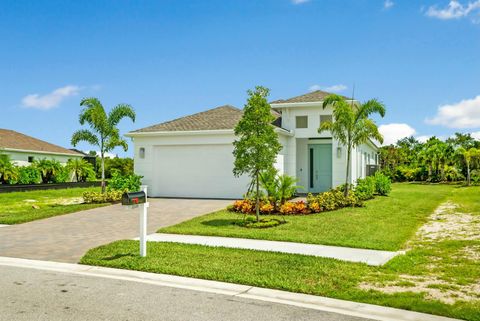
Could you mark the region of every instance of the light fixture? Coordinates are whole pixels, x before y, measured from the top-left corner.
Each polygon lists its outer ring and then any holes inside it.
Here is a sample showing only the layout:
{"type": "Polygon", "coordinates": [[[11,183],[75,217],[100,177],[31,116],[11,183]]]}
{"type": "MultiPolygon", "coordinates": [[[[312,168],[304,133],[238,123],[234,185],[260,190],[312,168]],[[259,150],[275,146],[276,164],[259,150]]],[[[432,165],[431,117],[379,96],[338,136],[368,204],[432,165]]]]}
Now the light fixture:
{"type": "Polygon", "coordinates": [[[337,147],[337,158],[341,158],[342,154],[342,148],[341,147],[337,147]]]}

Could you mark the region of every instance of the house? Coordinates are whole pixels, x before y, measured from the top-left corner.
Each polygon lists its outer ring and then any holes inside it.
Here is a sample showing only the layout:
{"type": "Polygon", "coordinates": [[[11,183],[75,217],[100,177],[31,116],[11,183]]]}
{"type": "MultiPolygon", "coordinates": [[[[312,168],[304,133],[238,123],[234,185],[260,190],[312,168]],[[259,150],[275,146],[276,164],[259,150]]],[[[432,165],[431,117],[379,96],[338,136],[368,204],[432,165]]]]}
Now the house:
{"type": "MultiPolygon", "coordinates": [[[[160,197],[225,198],[239,198],[245,193],[250,183],[250,179],[244,176],[236,178],[232,173],[234,159],[232,154],[235,137],[233,130],[242,116],[242,110],[227,105],[130,132],[126,135],[134,140],[135,173],[143,176],[143,183],[149,185],[149,195],[160,197]]],[[[321,192],[345,183],[346,170],[346,150],[327,132],[317,133],[321,122],[332,119],[332,107],[322,108],[323,100],[329,93],[321,91],[315,91],[310,93],[288,99],[271,102],[272,112],[277,118],[273,124],[283,147],[277,158],[275,166],[280,172],[297,177],[302,188],[299,192],[321,192]]],[[[370,165],[378,165],[377,146],[371,141],[352,151],[351,164],[351,183],[366,176],[370,165]]]]}
{"type": "Polygon", "coordinates": [[[32,137],[12,130],[4,129],[0,129],[0,154],[5,154],[9,156],[12,161],[19,166],[29,166],[34,160],[47,159],[54,159],[64,164],[70,159],[85,157],[81,153],[64,148],[32,137]]]}

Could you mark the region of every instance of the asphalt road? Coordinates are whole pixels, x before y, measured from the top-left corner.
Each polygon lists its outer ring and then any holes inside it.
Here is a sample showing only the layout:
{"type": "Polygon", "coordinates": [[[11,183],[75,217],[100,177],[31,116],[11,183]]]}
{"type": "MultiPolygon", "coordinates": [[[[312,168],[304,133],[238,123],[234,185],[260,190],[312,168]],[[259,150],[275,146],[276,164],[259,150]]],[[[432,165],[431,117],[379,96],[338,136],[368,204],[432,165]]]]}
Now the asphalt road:
{"type": "Polygon", "coordinates": [[[66,321],[89,320],[120,320],[125,321],[150,320],[200,320],[216,321],[237,320],[241,321],[254,320],[276,320],[357,321],[368,321],[366,319],[284,305],[229,296],[113,279],[94,277],[24,268],[0,266],[0,320],[14,321],[19,320],[57,320],[66,321]]]}

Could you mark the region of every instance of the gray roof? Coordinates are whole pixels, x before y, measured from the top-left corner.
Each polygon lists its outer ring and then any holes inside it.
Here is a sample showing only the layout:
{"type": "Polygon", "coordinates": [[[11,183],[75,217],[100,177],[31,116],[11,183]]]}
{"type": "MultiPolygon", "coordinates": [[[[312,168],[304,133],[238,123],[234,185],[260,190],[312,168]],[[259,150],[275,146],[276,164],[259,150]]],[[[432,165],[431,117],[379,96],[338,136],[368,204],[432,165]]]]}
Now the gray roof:
{"type": "MultiPolygon", "coordinates": [[[[152,132],[175,131],[190,131],[211,130],[234,129],[237,124],[241,119],[243,114],[242,110],[230,105],[226,105],[218,107],[209,110],[186,116],[169,121],[147,127],[133,131],[134,132],[152,132]]],[[[277,117],[273,125],[279,126],[280,114],[272,110],[272,113],[277,117]]]]}
{"type": "Polygon", "coordinates": [[[71,155],[82,156],[82,154],[41,140],[12,130],[0,128],[0,149],[7,149],[23,150],[39,152],[48,154],[49,153],[55,153],[66,154],[71,155]]]}
{"type": "MultiPolygon", "coordinates": [[[[332,93],[327,92],[320,90],[316,90],[316,91],[286,99],[281,99],[270,102],[272,104],[291,103],[312,102],[318,102],[322,101],[328,96],[332,94],[332,93]]],[[[351,99],[347,97],[343,98],[349,99],[351,99]]]]}

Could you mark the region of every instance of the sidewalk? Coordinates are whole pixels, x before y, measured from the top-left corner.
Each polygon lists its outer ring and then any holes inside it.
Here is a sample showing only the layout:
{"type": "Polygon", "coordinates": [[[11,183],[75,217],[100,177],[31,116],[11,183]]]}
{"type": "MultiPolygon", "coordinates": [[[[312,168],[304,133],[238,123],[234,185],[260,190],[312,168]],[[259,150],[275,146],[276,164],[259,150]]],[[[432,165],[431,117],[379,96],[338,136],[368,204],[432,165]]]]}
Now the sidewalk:
{"type": "Polygon", "coordinates": [[[155,233],[147,236],[147,241],[164,242],[170,242],[232,248],[256,250],[285,253],[306,255],[330,258],[346,261],[360,263],[364,263],[374,266],[381,266],[396,256],[405,253],[402,251],[394,252],[375,250],[352,248],[301,243],[277,241],[258,240],[252,239],[221,237],[210,236],[188,235],[155,233]]]}
{"type": "Polygon", "coordinates": [[[124,281],[144,283],[154,285],[227,295],[233,298],[241,298],[259,300],[264,302],[277,303],[310,309],[330,312],[372,320],[389,321],[454,321],[454,319],[398,309],[342,300],[289,292],[228,283],[168,275],[91,266],[67,263],[59,263],[47,261],[39,261],[23,259],[0,257],[0,266],[4,266],[60,272],[75,275],[112,279],[124,281]]]}

